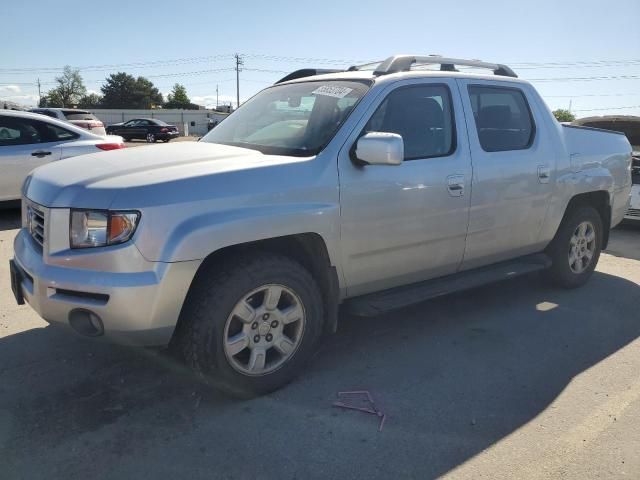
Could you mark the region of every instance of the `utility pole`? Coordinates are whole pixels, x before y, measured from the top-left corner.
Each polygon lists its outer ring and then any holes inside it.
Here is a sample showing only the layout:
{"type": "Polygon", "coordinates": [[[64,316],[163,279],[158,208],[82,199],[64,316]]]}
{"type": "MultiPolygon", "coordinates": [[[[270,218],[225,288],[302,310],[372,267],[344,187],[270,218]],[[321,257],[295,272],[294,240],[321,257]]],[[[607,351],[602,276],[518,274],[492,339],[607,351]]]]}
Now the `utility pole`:
{"type": "Polygon", "coordinates": [[[218,83],[216,86],[216,109],[217,109],[219,105],[218,98],[218,83]]]}
{"type": "Polygon", "coordinates": [[[236,53],[234,56],[235,58],[236,64],[235,68],[236,72],[236,86],[237,100],[237,104],[236,108],[238,108],[240,104],[239,83],[239,73],[244,63],[240,55],[236,53]]]}
{"type": "Polygon", "coordinates": [[[569,112],[571,112],[572,108],[572,99],[570,99],[569,104],[569,112]]]}
{"type": "Polygon", "coordinates": [[[38,89],[39,99],[38,107],[42,106],[41,105],[41,98],[42,100],[41,93],[41,85],[39,77],[37,80],[38,89]]]}

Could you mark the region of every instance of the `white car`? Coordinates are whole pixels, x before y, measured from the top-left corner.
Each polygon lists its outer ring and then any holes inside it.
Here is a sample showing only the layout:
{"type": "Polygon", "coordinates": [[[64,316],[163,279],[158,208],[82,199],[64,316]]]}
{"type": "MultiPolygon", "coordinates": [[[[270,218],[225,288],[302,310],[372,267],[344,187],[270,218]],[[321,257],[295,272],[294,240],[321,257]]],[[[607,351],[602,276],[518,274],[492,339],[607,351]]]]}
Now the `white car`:
{"type": "Polygon", "coordinates": [[[640,151],[635,151],[635,148],[633,153],[632,174],[632,184],[633,182],[630,198],[630,205],[624,219],[634,221],[640,223],[640,151]]]}
{"type": "Polygon", "coordinates": [[[92,113],[86,110],[66,108],[35,108],[30,110],[30,112],[37,113],[71,123],[77,127],[82,128],[98,135],[107,135],[104,124],[92,113]]]}
{"type": "Polygon", "coordinates": [[[24,180],[32,169],[50,162],[85,154],[124,148],[123,138],[116,136],[103,136],[94,134],[65,122],[34,113],[4,110],[0,110],[0,202],[21,199],[21,187],[24,180]]]}

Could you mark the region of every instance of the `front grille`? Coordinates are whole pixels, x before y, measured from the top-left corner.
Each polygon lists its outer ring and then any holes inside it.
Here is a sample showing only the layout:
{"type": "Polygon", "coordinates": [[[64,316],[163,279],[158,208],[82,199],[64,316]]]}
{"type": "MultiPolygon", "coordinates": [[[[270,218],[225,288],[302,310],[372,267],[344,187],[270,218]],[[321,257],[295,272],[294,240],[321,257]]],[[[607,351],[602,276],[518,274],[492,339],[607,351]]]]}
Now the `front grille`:
{"type": "Polygon", "coordinates": [[[629,216],[640,217],[640,209],[637,209],[629,208],[626,215],[629,216]]]}
{"type": "Polygon", "coordinates": [[[45,242],[45,213],[40,207],[30,203],[27,207],[27,218],[28,222],[27,227],[32,238],[42,247],[45,242]]]}

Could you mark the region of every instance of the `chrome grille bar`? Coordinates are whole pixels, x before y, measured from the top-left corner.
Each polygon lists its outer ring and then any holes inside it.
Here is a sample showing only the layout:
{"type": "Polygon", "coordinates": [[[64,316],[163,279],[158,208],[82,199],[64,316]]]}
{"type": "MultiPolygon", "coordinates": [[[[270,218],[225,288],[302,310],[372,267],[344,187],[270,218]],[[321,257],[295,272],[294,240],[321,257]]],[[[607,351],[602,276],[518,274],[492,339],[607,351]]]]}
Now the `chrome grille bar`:
{"type": "Polygon", "coordinates": [[[27,208],[29,225],[28,223],[29,232],[34,240],[42,247],[45,241],[45,217],[44,212],[37,207],[33,204],[29,204],[27,208]]]}

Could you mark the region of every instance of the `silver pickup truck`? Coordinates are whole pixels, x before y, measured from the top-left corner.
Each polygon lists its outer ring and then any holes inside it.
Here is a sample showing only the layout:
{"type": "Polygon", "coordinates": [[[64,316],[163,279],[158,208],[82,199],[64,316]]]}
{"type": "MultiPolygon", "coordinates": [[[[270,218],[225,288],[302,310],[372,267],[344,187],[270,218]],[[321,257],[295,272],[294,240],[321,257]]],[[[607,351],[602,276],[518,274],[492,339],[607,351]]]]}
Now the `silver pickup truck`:
{"type": "Polygon", "coordinates": [[[198,142],[127,149],[57,162],[34,170],[23,186],[23,227],[15,238],[12,283],[17,302],[28,302],[47,322],[67,326],[82,335],[137,345],[168,345],[178,348],[189,365],[220,388],[240,396],[259,395],[281,387],[302,370],[324,332],[336,331],[339,305],[358,315],[373,315],[451,292],[540,270],[559,286],[573,288],[589,280],[612,228],[624,218],[631,187],[631,147],[623,134],[559,124],[533,87],[504,65],[431,56],[394,56],[376,64],[327,73],[310,70],[297,71],[256,95],[198,142]]]}

